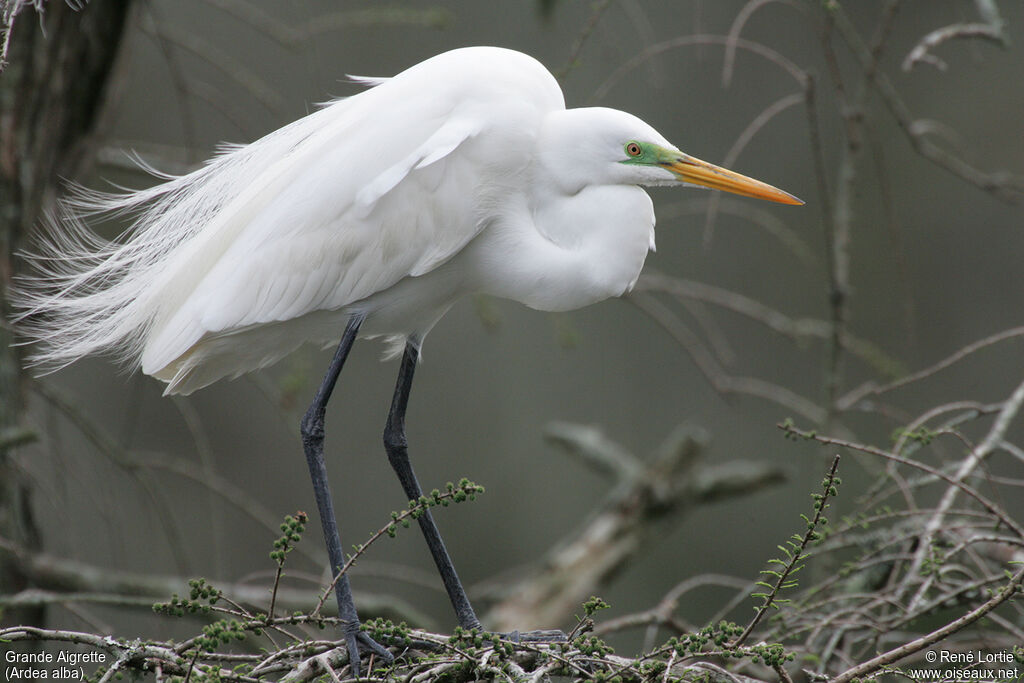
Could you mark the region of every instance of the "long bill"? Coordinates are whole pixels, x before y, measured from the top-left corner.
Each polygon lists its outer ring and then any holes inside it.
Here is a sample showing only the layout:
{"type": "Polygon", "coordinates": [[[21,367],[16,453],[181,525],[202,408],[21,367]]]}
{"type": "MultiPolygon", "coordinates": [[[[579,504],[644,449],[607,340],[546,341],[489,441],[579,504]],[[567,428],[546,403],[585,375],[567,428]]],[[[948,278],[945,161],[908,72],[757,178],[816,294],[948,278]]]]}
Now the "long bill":
{"type": "Polygon", "coordinates": [[[664,166],[675,174],[682,181],[686,183],[725,191],[739,195],[792,205],[804,205],[802,200],[782,190],[762,182],[682,153],[680,153],[674,160],[661,162],[664,166]]]}

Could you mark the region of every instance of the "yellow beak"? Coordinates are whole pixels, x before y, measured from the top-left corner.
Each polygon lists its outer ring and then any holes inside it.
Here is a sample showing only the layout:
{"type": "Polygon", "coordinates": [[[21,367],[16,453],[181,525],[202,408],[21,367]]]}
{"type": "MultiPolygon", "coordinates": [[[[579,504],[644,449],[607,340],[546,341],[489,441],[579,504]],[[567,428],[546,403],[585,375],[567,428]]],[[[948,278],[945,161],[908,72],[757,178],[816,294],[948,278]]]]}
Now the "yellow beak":
{"type": "Polygon", "coordinates": [[[664,166],[678,176],[681,181],[691,184],[725,191],[740,195],[791,205],[804,205],[803,201],[792,195],[777,188],[762,182],[684,154],[680,152],[674,160],[660,162],[664,166]]]}

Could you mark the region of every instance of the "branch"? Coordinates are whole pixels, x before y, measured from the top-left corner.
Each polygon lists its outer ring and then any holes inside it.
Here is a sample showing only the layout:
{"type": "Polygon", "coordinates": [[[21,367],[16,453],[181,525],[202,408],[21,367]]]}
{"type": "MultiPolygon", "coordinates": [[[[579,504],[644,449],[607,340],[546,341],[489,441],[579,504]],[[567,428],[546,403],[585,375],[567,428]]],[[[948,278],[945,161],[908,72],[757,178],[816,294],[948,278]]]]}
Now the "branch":
{"type": "Polygon", "coordinates": [[[802,88],[806,77],[806,72],[785,56],[761,43],[730,36],[707,34],[698,34],[678,37],[651,45],[620,66],[605,79],[594,91],[591,100],[598,101],[604,99],[615,84],[629,73],[657,55],[680,47],[722,44],[730,49],[741,48],[754,53],[775,64],[790,74],[802,88]]]}
{"type": "Polygon", "coordinates": [[[789,549],[779,546],[789,557],[780,573],[773,570],[764,573],[777,576],[774,586],[770,586],[770,592],[764,595],[762,604],[758,606],[756,614],[744,630],[728,647],[735,648],[743,644],[763,618],[770,608],[778,602],[778,594],[782,589],[790,586],[789,577],[801,569],[800,562],[806,558],[805,552],[810,542],[822,538],[817,529],[824,522],[823,513],[829,507],[828,500],[835,495],[838,482],[836,475],[841,455],[835,454],[830,469],[822,485],[823,493],[815,495],[815,513],[812,519],[805,518],[807,528],[798,545],[788,541],[789,549]]]}
{"type": "Polygon", "coordinates": [[[959,631],[982,618],[1024,588],[1024,568],[1021,568],[993,597],[973,610],[935,630],[902,646],[890,650],[847,670],[830,680],[829,683],[848,683],[856,678],[864,678],[890,664],[919,651],[959,631]]]}
{"type": "MultiPolygon", "coordinates": [[[[187,582],[184,577],[172,575],[139,574],[107,568],[43,553],[25,553],[0,538],[0,556],[11,554],[35,588],[11,595],[0,596],[0,608],[22,605],[43,605],[80,602],[151,608],[153,601],[166,599],[169,595],[181,591],[187,582]]],[[[356,601],[361,612],[420,623],[430,623],[430,619],[413,606],[398,598],[357,592],[356,601]]],[[[258,605],[265,603],[270,595],[268,586],[216,582],[222,588],[225,596],[239,603],[258,605]]],[[[289,611],[309,609],[316,602],[316,591],[290,588],[278,588],[277,603],[282,609],[289,611]]]]}
{"type": "MultiPolygon", "coordinates": [[[[776,116],[789,108],[805,102],[806,96],[806,89],[802,87],[801,92],[791,94],[783,97],[762,110],[740,134],[727,152],[721,163],[726,168],[732,167],[738,157],[756,135],[776,116]]],[[[719,207],[723,193],[715,192],[710,199],[703,230],[703,239],[705,246],[710,244],[719,207]]]]}
{"type": "MultiPolygon", "coordinates": [[[[400,648],[399,657],[392,666],[379,667],[371,660],[371,681],[414,683],[447,680],[493,680],[523,683],[537,683],[567,676],[582,680],[610,680],[615,676],[642,683],[663,683],[670,680],[702,680],[708,683],[763,683],[758,679],[733,673],[707,662],[686,662],[684,657],[671,657],[659,668],[643,660],[617,656],[604,649],[595,651],[585,642],[577,645],[516,642],[504,638],[475,636],[454,637],[390,625],[368,624],[370,636],[400,648]]],[[[344,641],[321,640],[298,643],[268,652],[219,653],[195,649],[180,651],[173,643],[117,639],[88,633],[24,627],[0,629],[0,641],[69,643],[93,649],[85,662],[109,665],[101,681],[125,671],[155,673],[158,681],[170,676],[187,677],[192,670],[198,678],[244,683],[279,680],[283,683],[301,683],[326,677],[336,682],[352,680],[344,641]]]]}
{"type": "Polygon", "coordinates": [[[931,54],[932,50],[951,40],[958,39],[983,39],[995,43],[1004,48],[1010,44],[1004,30],[1005,23],[1000,16],[997,3],[993,0],[974,0],[985,23],[962,23],[950,25],[933,31],[924,36],[914,48],[909,52],[902,64],[903,71],[911,71],[918,63],[925,62],[943,71],[949,67],[941,58],[931,54]]]}
{"type": "Polygon", "coordinates": [[[356,546],[354,552],[348,556],[344,565],[338,568],[332,581],[322,593],[319,600],[312,613],[314,617],[318,616],[341,577],[347,575],[353,566],[363,555],[369,547],[385,536],[395,537],[399,525],[407,528],[410,524],[410,520],[418,519],[431,508],[439,505],[447,507],[452,502],[457,503],[475,499],[476,494],[483,493],[484,488],[475,484],[464,477],[457,486],[450,482],[446,484],[446,489],[443,493],[438,489],[434,489],[429,496],[421,495],[419,499],[410,501],[409,507],[401,512],[393,512],[391,521],[372,534],[367,541],[356,546]]]}
{"type": "Polygon", "coordinates": [[[573,42],[566,64],[554,74],[558,82],[563,82],[571,71],[578,66],[580,55],[584,46],[599,23],[602,17],[611,4],[611,0],[598,0],[592,7],[590,16],[573,42]]]}
{"type": "Polygon", "coordinates": [[[871,381],[866,382],[839,399],[837,404],[841,410],[847,410],[869,395],[879,395],[902,387],[929,377],[954,364],[966,357],[980,350],[1004,340],[1024,336],[1024,327],[1014,327],[968,344],[942,360],[930,366],[887,384],[879,385],[875,382],[871,381]]]}
{"type": "Polygon", "coordinates": [[[439,29],[449,27],[455,18],[449,10],[437,7],[418,8],[406,7],[373,7],[318,13],[312,18],[294,26],[284,23],[281,18],[263,10],[255,3],[244,0],[205,0],[206,4],[214,6],[265,35],[271,40],[288,49],[306,48],[314,38],[324,34],[347,30],[378,27],[386,25],[400,26],[405,25],[439,29]]]}
{"type": "MultiPolygon", "coordinates": [[[[872,75],[871,84],[917,153],[932,162],[968,182],[992,194],[1003,201],[1014,202],[1024,197],[1024,176],[1005,172],[986,172],[977,168],[933,143],[917,127],[916,120],[892,83],[885,74],[876,71],[872,75]]],[[[838,3],[832,15],[836,19],[835,23],[851,47],[854,55],[865,66],[871,62],[871,56],[838,3]]]]}
{"type": "Polygon", "coordinates": [[[837,446],[878,456],[891,461],[921,470],[961,490],[977,502],[989,513],[1019,536],[1024,538],[1024,528],[1007,515],[1005,511],[972,487],[954,477],[926,464],[874,447],[820,435],[813,431],[799,430],[788,420],[776,426],[792,436],[806,439],[833,446],[837,446]]]}
{"type": "Polygon", "coordinates": [[[7,59],[10,47],[11,36],[17,15],[27,6],[32,6],[37,13],[43,13],[43,0],[11,0],[0,4],[0,32],[2,36],[0,40],[0,75],[8,64],[7,59]]]}
{"type": "Polygon", "coordinates": [[[721,394],[741,394],[759,397],[776,403],[818,424],[822,424],[828,414],[814,402],[783,386],[754,377],[743,377],[731,375],[725,371],[696,335],[680,321],[676,315],[653,296],[643,292],[633,292],[623,297],[647,314],[664,329],[685,349],[700,371],[716,391],[721,394]]]}
{"type": "MultiPolygon", "coordinates": [[[[743,294],[698,281],[669,276],[654,272],[646,272],[638,279],[633,293],[663,292],[682,300],[693,300],[710,304],[746,317],[794,341],[801,342],[809,338],[827,340],[832,336],[832,325],[830,321],[805,317],[794,318],[743,294]]],[[[852,334],[847,330],[840,341],[847,351],[885,375],[896,376],[905,372],[902,363],[871,342],[852,334]]],[[[1024,328],[1020,328],[1023,335],[1024,328]]]]}
{"type": "Polygon", "coordinates": [[[143,22],[142,30],[153,37],[166,41],[174,47],[191,53],[238,84],[248,92],[254,101],[275,116],[286,117],[289,110],[287,102],[278,89],[273,87],[258,73],[242,62],[231,57],[228,52],[218,49],[215,44],[190,30],[180,30],[168,22],[157,23],[147,16],[147,21],[143,22]]]}
{"type": "MultiPolygon", "coordinates": [[[[652,463],[634,471],[632,466],[601,468],[619,475],[618,484],[604,503],[578,532],[556,544],[536,570],[507,589],[508,598],[493,608],[483,620],[498,631],[515,629],[527,622],[550,624],[561,623],[578,610],[578,606],[637,554],[652,536],[652,522],[671,519],[675,522],[695,506],[751,493],[783,479],[781,470],[759,463],[742,461],[709,468],[696,468],[697,460],[707,447],[707,437],[702,431],[682,426],[669,437],[652,463]]],[[[584,456],[598,462],[606,462],[607,453],[625,451],[620,446],[609,450],[606,438],[590,428],[559,424],[549,428],[557,442],[575,452],[583,451],[596,444],[603,454],[584,456]]],[[[638,462],[634,456],[629,456],[631,462],[638,462]]]]}
{"type": "Polygon", "coordinates": [[[0,429],[0,452],[33,443],[38,440],[38,433],[30,428],[17,426],[0,429]]]}
{"type": "MultiPolygon", "coordinates": [[[[951,483],[960,484],[1000,445],[1006,432],[1024,404],[1024,380],[1004,403],[985,439],[963,459],[952,479],[951,483]]],[[[933,539],[943,525],[946,513],[952,506],[959,491],[959,486],[951,486],[946,489],[933,515],[929,520],[921,536],[921,541],[913,563],[908,571],[908,575],[917,575],[931,547],[933,539]]],[[[922,599],[931,582],[932,576],[922,583],[909,605],[909,609],[913,609],[922,599]]],[[[1010,525],[1019,536],[1024,537],[1024,533],[1019,526],[1010,525]]]]}
{"type": "Polygon", "coordinates": [[[723,64],[722,83],[723,87],[728,87],[731,83],[736,56],[736,44],[743,29],[753,13],[762,7],[774,2],[790,5],[801,11],[804,7],[789,0],[751,0],[737,13],[728,33],[723,64]]]}
{"type": "MultiPolygon", "coordinates": [[[[276,533],[280,520],[252,496],[225,477],[201,469],[193,463],[159,453],[150,453],[147,458],[123,446],[105,429],[86,415],[72,398],[49,382],[37,381],[32,384],[32,388],[66,417],[86,440],[93,444],[99,453],[120,470],[138,478],[146,493],[158,504],[151,487],[146,486],[140,474],[155,470],[170,471],[205,487],[218,495],[222,501],[233,506],[272,533],[276,533]]],[[[326,554],[323,550],[300,546],[297,551],[320,565],[325,563],[326,554]]]]}

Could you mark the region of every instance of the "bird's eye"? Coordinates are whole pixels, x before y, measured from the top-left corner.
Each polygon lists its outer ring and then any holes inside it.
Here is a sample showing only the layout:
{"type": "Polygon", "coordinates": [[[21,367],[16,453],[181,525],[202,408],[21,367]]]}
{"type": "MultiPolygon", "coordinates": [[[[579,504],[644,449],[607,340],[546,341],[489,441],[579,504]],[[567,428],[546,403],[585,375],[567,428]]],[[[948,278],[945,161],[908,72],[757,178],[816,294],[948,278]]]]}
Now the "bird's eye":
{"type": "Polygon", "coordinates": [[[639,144],[635,142],[629,142],[625,147],[626,154],[632,157],[637,157],[641,155],[642,150],[639,144]]]}

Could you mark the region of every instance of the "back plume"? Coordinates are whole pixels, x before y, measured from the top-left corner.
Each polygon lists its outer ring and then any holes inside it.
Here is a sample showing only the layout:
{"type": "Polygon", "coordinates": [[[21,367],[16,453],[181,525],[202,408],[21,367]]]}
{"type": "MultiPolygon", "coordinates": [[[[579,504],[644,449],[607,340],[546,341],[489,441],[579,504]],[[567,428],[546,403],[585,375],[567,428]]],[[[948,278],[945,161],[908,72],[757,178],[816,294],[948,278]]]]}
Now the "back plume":
{"type": "Polygon", "coordinates": [[[18,279],[13,296],[19,332],[36,346],[31,362],[50,371],[90,354],[107,353],[168,383],[167,393],[189,393],[224,376],[234,376],[275,362],[305,341],[328,345],[338,339],[344,326],[316,326],[246,338],[243,343],[218,344],[218,340],[318,312],[339,310],[411,276],[429,271],[461,249],[480,230],[470,206],[461,207],[464,225],[452,225],[455,210],[444,216],[414,210],[425,196],[441,196],[451,186],[472,180],[477,162],[465,160],[467,146],[511,104],[538,118],[565,105],[552,75],[531,57],[499,48],[462,48],[431,58],[390,79],[360,79],[370,90],[334,102],[252,143],[225,147],[204,166],[179,178],[152,172],[165,182],[151,188],[116,195],[75,188],[61,201],[28,257],[36,272],[18,279]],[[114,241],[99,239],[90,226],[111,216],[130,219],[130,227],[114,241]]]}

